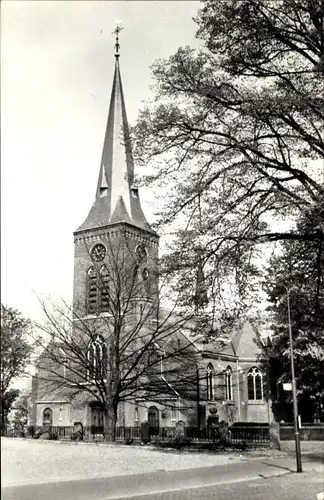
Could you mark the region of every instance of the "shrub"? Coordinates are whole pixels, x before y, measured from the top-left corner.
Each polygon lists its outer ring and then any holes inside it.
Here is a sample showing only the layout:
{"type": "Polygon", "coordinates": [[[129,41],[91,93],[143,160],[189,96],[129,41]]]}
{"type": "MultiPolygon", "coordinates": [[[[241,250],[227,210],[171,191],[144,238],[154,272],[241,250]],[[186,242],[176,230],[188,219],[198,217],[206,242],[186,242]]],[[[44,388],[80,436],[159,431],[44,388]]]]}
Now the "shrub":
{"type": "Polygon", "coordinates": [[[35,431],[33,437],[35,439],[39,439],[39,438],[41,434],[41,430],[39,429],[35,429],[35,431]]]}
{"type": "Polygon", "coordinates": [[[244,451],[247,449],[247,443],[245,441],[241,441],[241,442],[233,444],[232,445],[233,448],[238,449],[244,451]]]}
{"type": "Polygon", "coordinates": [[[33,425],[29,425],[26,430],[28,437],[29,435],[32,439],[34,436],[36,431],[36,427],[33,425]]]}
{"type": "Polygon", "coordinates": [[[133,443],[133,439],[132,438],[128,438],[125,440],[125,444],[128,445],[134,444],[133,443]]]}
{"type": "Polygon", "coordinates": [[[71,436],[71,440],[75,441],[79,441],[83,440],[83,434],[81,430],[74,432],[71,436]]]}

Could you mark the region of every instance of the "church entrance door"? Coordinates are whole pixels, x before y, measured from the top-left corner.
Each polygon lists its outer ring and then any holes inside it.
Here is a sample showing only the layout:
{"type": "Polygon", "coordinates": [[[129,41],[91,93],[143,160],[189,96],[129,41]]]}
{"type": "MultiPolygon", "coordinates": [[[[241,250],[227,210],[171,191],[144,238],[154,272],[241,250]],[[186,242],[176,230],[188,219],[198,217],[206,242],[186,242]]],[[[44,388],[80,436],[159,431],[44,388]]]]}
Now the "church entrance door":
{"type": "Polygon", "coordinates": [[[98,406],[92,403],[91,406],[91,432],[94,434],[99,434],[103,433],[104,427],[104,413],[102,409],[98,406]]]}
{"type": "Polygon", "coordinates": [[[159,431],[159,410],[154,406],[153,406],[148,409],[148,420],[150,431],[150,435],[157,435],[159,431]]]}

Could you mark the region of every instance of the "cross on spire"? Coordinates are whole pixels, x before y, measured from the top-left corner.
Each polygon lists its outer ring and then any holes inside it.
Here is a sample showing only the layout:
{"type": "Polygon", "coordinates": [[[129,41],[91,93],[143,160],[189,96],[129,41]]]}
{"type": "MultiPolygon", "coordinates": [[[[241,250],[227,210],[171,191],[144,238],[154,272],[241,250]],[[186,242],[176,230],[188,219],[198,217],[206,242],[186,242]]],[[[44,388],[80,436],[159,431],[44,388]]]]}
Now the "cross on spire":
{"type": "Polygon", "coordinates": [[[115,56],[117,58],[119,58],[119,51],[120,47],[119,40],[119,32],[124,28],[118,25],[117,25],[115,29],[112,33],[113,34],[117,35],[116,36],[115,51],[116,49],[115,56]]]}

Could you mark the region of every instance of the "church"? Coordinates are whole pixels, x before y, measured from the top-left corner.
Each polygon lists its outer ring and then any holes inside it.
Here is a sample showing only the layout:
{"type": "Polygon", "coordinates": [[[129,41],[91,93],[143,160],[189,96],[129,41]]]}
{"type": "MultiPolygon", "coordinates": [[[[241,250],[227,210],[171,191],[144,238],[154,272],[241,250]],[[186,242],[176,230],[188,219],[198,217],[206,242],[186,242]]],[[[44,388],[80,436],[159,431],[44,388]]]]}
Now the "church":
{"type": "Polygon", "coordinates": [[[270,403],[266,398],[265,381],[257,360],[262,350],[263,339],[257,330],[249,323],[238,325],[228,342],[200,343],[191,333],[200,328],[195,321],[180,321],[172,314],[161,310],[159,298],[159,237],[149,224],[141,206],[139,191],[134,179],[134,165],[121,76],[118,29],[116,33],[115,66],[106,128],[94,202],[85,220],[74,233],[74,270],[72,335],[75,340],[74,350],[69,358],[61,338],[53,342],[53,349],[62,353],[63,361],[53,367],[53,356],[49,362],[47,355],[40,355],[33,380],[33,411],[31,423],[39,427],[47,425],[58,427],[103,427],[105,423],[105,411],[100,393],[102,389],[109,405],[114,400],[115,425],[127,427],[139,427],[147,420],[156,435],[161,427],[174,427],[179,421],[188,426],[206,428],[209,414],[217,412],[220,419],[231,423],[238,421],[269,422],[272,418],[270,403]],[[46,382],[46,373],[56,374],[61,381],[55,389],[46,382]],[[76,363],[84,358],[82,369],[76,363]]]}

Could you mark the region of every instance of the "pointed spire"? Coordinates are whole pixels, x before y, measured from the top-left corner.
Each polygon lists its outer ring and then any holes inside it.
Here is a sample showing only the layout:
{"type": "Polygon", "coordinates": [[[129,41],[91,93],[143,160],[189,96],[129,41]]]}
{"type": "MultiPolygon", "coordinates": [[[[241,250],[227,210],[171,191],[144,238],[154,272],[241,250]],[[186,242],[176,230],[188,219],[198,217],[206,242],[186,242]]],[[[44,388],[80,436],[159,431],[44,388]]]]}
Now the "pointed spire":
{"type": "Polygon", "coordinates": [[[152,230],[146,220],[141,208],[138,189],[133,186],[134,178],[134,163],[132,153],[129,129],[123,92],[119,63],[120,53],[119,34],[122,28],[118,25],[113,33],[116,35],[115,51],[115,67],[111,97],[98,180],[95,201],[85,222],[79,227],[77,231],[89,229],[118,222],[127,222],[144,229],[152,230]]]}

